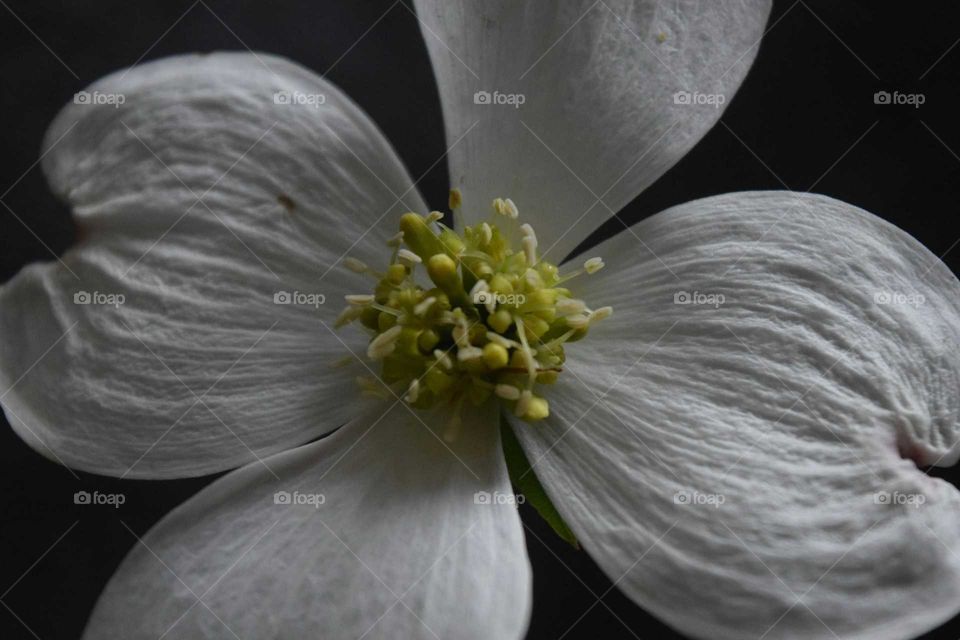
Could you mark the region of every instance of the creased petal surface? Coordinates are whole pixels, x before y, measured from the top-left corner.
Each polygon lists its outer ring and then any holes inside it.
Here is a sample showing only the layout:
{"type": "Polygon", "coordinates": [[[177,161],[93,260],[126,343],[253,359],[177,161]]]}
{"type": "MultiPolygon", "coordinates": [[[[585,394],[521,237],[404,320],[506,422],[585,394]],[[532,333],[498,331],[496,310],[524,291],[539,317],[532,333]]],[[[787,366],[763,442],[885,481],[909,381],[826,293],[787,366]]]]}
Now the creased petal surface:
{"type": "Polygon", "coordinates": [[[164,59],[118,72],[95,83],[62,111],[48,132],[43,167],[53,189],[73,207],[80,241],[57,262],[29,265],[0,289],[0,390],[8,418],[21,437],[44,455],[74,467],[103,474],[147,478],[181,477],[216,472],[304,442],[334,428],[355,415],[353,372],[333,363],[348,353],[328,328],[344,304],[342,295],[368,286],[339,264],[345,254],[368,260],[384,253],[383,241],[395,231],[397,216],[408,207],[422,209],[421,200],[391,147],[367,117],[334,86],[305,69],[284,60],[260,54],[217,53],[164,59]]]}
{"type": "Polygon", "coordinates": [[[579,286],[592,303],[614,305],[615,315],[591,330],[589,339],[568,349],[568,370],[551,396],[552,416],[542,428],[518,427],[517,432],[549,493],[587,550],[626,594],[677,629],[698,638],[912,638],[944,621],[960,610],[960,499],[953,485],[920,472],[916,465],[949,465],[957,461],[960,365],[960,283],[944,264],[909,235],[863,210],[823,196],[782,192],[727,194],[688,203],[649,218],[633,228],[649,249],[625,233],[597,247],[608,267],[579,286]]]}
{"type": "Polygon", "coordinates": [[[554,262],[560,261],[593,230],[618,211],[680,159],[712,127],[732,99],[756,55],[770,9],[769,0],[653,1],[617,0],[548,2],[513,0],[456,3],[439,0],[417,0],[416,7],[439,86],[447,135],[451,184],[463,190],[467,223],[486,217],[493,197],[511,197],[539,235],[541,247],[554,262]]]}
{"type": "Polygon", "coordinates": [[[421,419],[431,422],[437,415],[414,415],[402,404],[368,412],[326,439],[276,455],[230,473],[169,514],[134,547],[103,593],[86,631],[85,640],[116,638],[228,638],[408,638],[521,639],[529,616],[531,576],[517,507],[496,496],[513,497],[500,449],[495,406],[467,416],[460,439],[448,447],[421,419]],[[491,500],[475,499],[481,491],[491,500]]]}

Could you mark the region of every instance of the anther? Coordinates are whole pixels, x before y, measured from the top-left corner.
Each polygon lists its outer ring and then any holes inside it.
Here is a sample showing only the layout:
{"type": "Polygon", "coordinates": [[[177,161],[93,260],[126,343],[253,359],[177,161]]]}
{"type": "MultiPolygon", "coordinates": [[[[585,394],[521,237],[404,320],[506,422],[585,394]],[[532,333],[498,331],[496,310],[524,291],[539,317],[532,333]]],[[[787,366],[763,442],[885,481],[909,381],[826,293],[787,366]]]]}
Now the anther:
{"type": "Polygon", "coordinates": [[[422,263],[422,259],[416,254],[406,249],[401,248],[398,252],[397,257],[402,260],[406,260],[412,264],[417,264],[422,263]]]}
{"type": "Polygon", "coordinates": [[[386,241],[387,246],[392,247],[397,247],[401,245],[404,237],[404,232],[400,231],[386,241]]]}
{"type": "Polygon", "coordinates": [[[403,329],[400,325],[395,325],[383,333],[380,334],[371,341],[368,347],[367,352],[368,357],[374,360],[379,360],[389,355],[395,350],[397,341],[403,329]]]}
{"type": "Polygon", "coordinates": [[[515,386],[504,384],[496,384],[494,391],[498,397],[508,400],[516,400],[520,398],[520,390],[515,386]]]}
{"type": "Polygon", "coordinates": [[[345,257],[343,261],[344,266],[351,271],[360,274],[366,273],[370,268],[361,260],[351,257],[345,257]]]}
{"type": "Polygon", "coordinates": [[[590,315],[590,322],[603,320],[609,317],[613,314],[613,308],[609,306],[605,306],[593,311],[590,315]]]}
{"type": "Polygon", "coordinates": [[[434,357],[440,367],[447,370],[451,370],[454,366],[452,361],[448,354],[444,352],[439,349],[433,351],[434,357]]]}
{"type": "Polygon", "coordinates": [[[374,303],[375,297],[371,294],[348,294],[343,297],[349,304],[359,306],[364,306],[374,303]]]}
{"type": "Polygon", "coordinates": [[[418,317],[423,317],[434,303],[436,302],[436,298],[431,296],[425,299],[421,302],[414,306],[414,315],[418,317]]]}
{"type": "Polygon", "coordinates": [[[492,238],[492,230],[489,224],[483,221],[480,228],[481,232],[482,245],[487,245],[491,242],[492,238]]]}
{"type": "Polygon", "coordinates": [[[594,257],[587,260],[584,264],[584,268],[587,273],[592,275],[604,267],[605,263],[603,262],[602,258],[598,257],[594,257]]]}
{"type": "Polygon", "coordinates": [[[448,205],[451,210],[455,210],[459,208],[462,204],[462,194],[460,190],[456,188],[450,190],[449,195],[448,201],[448,205]]]}
{"type": "Polygon", "coordinates": [[[416,402],[419,396],[419,380],[415,377],[410,383],[406,394],[404,399],[409,403],[412,404],[416,402]]]}
{"type": "Polygon", "coordinates": [[[471,346],[463,347],[458,349],[457,356],[458,361],[464,362],[477,359],[483,357],[483,352],[480,348],[471,346]]]}
{"type": "Polygon", "coordinates": [[[568,316],[582,313],[585,308],[585,303],[580,299],[562,298],[557,301],[555,308],[558,314],[562,316],[568,316]]]}
{"type": "Polygon", "coordinates": [[[523,417],[529,407],[533,397],[532,392],[528,390],[523,390],[520,394],[519,398],[515,407],[514,413],[519,417],[523,417]]]}
{"type": "Polygon", "coordinates": [[[521,240],[521,244],[524,250],[526,259],[528,265],[532,266],[536,264],[536,251],[538,245],[536,235],[527,235],[521,240]]]}

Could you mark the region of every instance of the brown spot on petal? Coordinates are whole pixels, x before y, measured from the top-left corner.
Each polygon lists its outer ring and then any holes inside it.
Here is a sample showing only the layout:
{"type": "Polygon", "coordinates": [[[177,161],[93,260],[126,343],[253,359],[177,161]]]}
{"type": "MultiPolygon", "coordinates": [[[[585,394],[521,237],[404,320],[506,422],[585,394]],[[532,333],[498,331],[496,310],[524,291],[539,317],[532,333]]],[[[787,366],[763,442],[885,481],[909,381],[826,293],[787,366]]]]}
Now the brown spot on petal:
{"type": "Polygon", "coordinates": [[[277,196],[277,201],[290,213],[292,213],[296,207],[294,201],[288,195],[282,194],[277,196]]]}

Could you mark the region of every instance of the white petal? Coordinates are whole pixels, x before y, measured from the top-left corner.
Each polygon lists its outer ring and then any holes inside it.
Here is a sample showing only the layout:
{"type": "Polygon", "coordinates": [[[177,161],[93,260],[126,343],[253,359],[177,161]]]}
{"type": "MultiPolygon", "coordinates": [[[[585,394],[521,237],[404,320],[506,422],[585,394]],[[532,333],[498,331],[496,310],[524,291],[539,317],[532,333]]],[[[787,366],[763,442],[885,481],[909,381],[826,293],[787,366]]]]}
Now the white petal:
{"type": "Polygon", "coordinates": [[[540,252],[561,261],[587,234],[613,215],[681,158],[716,122],[740,85],[757,51],[770,8],[770,0],[675,1],[629,0],[542,2],[534,0],[504,0],[460,3],[437,0],[417,0],[416,6],[439,86],[447,135],[451,184],[463,191],[465,217],[469,223],[486,216],[493,198],[510,197],[520,210],[520,222],[531,222],[539,235],[540,252]],[[679,104],[687,94],[674,98],[678,91],[690,94],[690,104],[679,104]]]}
{"type": "MultiPolygon", "coordinates": [[[[12,426],[36,450],[68,465],[103,474],[153,478],[195,475],[223,470],[309,440],[354,417],[354,373],[333,363],[350,353],[322,323],[331,327],[343,304],[343,294],[367,291],[371,282],[337,264],[348,253],[373,265],[406,206],[396,200],[412,184],[388,143],[360,110],[333,86],[303,68],[270,56],[228,53],[172,57],[111,75],[87,89],[88,101],[66,106],[51,127],[43,166],[54,190],[73,206],[81,241],[56,263],[30,265],[0,290],[0,394],[12,426]],[[298,104],[275,103],[275,92],[283,92],[298,104]]],[[[402,200],[422,211],[420,196],[410,191],[402,200]]],[[[362,344],[354,340],[351,348],[362,354],[362,344]]]]}
{"type": "Polygon", "coordinates": [[[589,339],[568,349],[568,370],[550,397],[552,416],[542,428],[517,427],[518,434],[555,502],[590,554],[631,598],[685,634],[705,638],[912,638],[960,611],[960,500],[954,486],[920,472],[914,464],[953,464],[957,459],[960,365],[960,283],[938,259],[904,232],[860,209],[822,196],[772,192],[725,195],[685,204],[648,219],[632,228],[650,250],[625,233],[595,249],[609,261],[607,269],[580,284],[590,304],[613,304],[616,313],[592,329],[589,339]]]}
{"type": "Polygon", "coordinates": [[[486,410],[467,417],[459,440],[450,448],[405,406],[397,404],[384,416],[380,410],[354,421],[327,439],[266,459],[280,480],[256,463],[230,473],[166,516],[130,552],[101,597],[86,630],[85,639],[227,638],[422,638],[509,639],[522,637],[528,620],[531,595],[531,574],[521,525],[502,457],[495,406],[491,402],[486,410]],[[477,493],[484,491],[504,499],[476,500],[477,493]]]}

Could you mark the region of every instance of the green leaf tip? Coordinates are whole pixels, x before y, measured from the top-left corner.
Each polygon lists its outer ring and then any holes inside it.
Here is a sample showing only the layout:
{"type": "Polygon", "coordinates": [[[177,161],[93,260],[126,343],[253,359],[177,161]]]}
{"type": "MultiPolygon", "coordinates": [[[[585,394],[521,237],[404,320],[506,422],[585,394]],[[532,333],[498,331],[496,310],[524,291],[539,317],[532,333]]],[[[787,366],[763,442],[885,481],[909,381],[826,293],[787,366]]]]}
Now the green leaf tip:
{"type": "Polygon", "coordinates": [[[510,479],[513,484],[560,538],[579,550],[579,545],[575,535],[566,523],[550,499],[535,473],[512,429],[506,421],[501,420],[501,436],[502,446],[510,479]]]}

